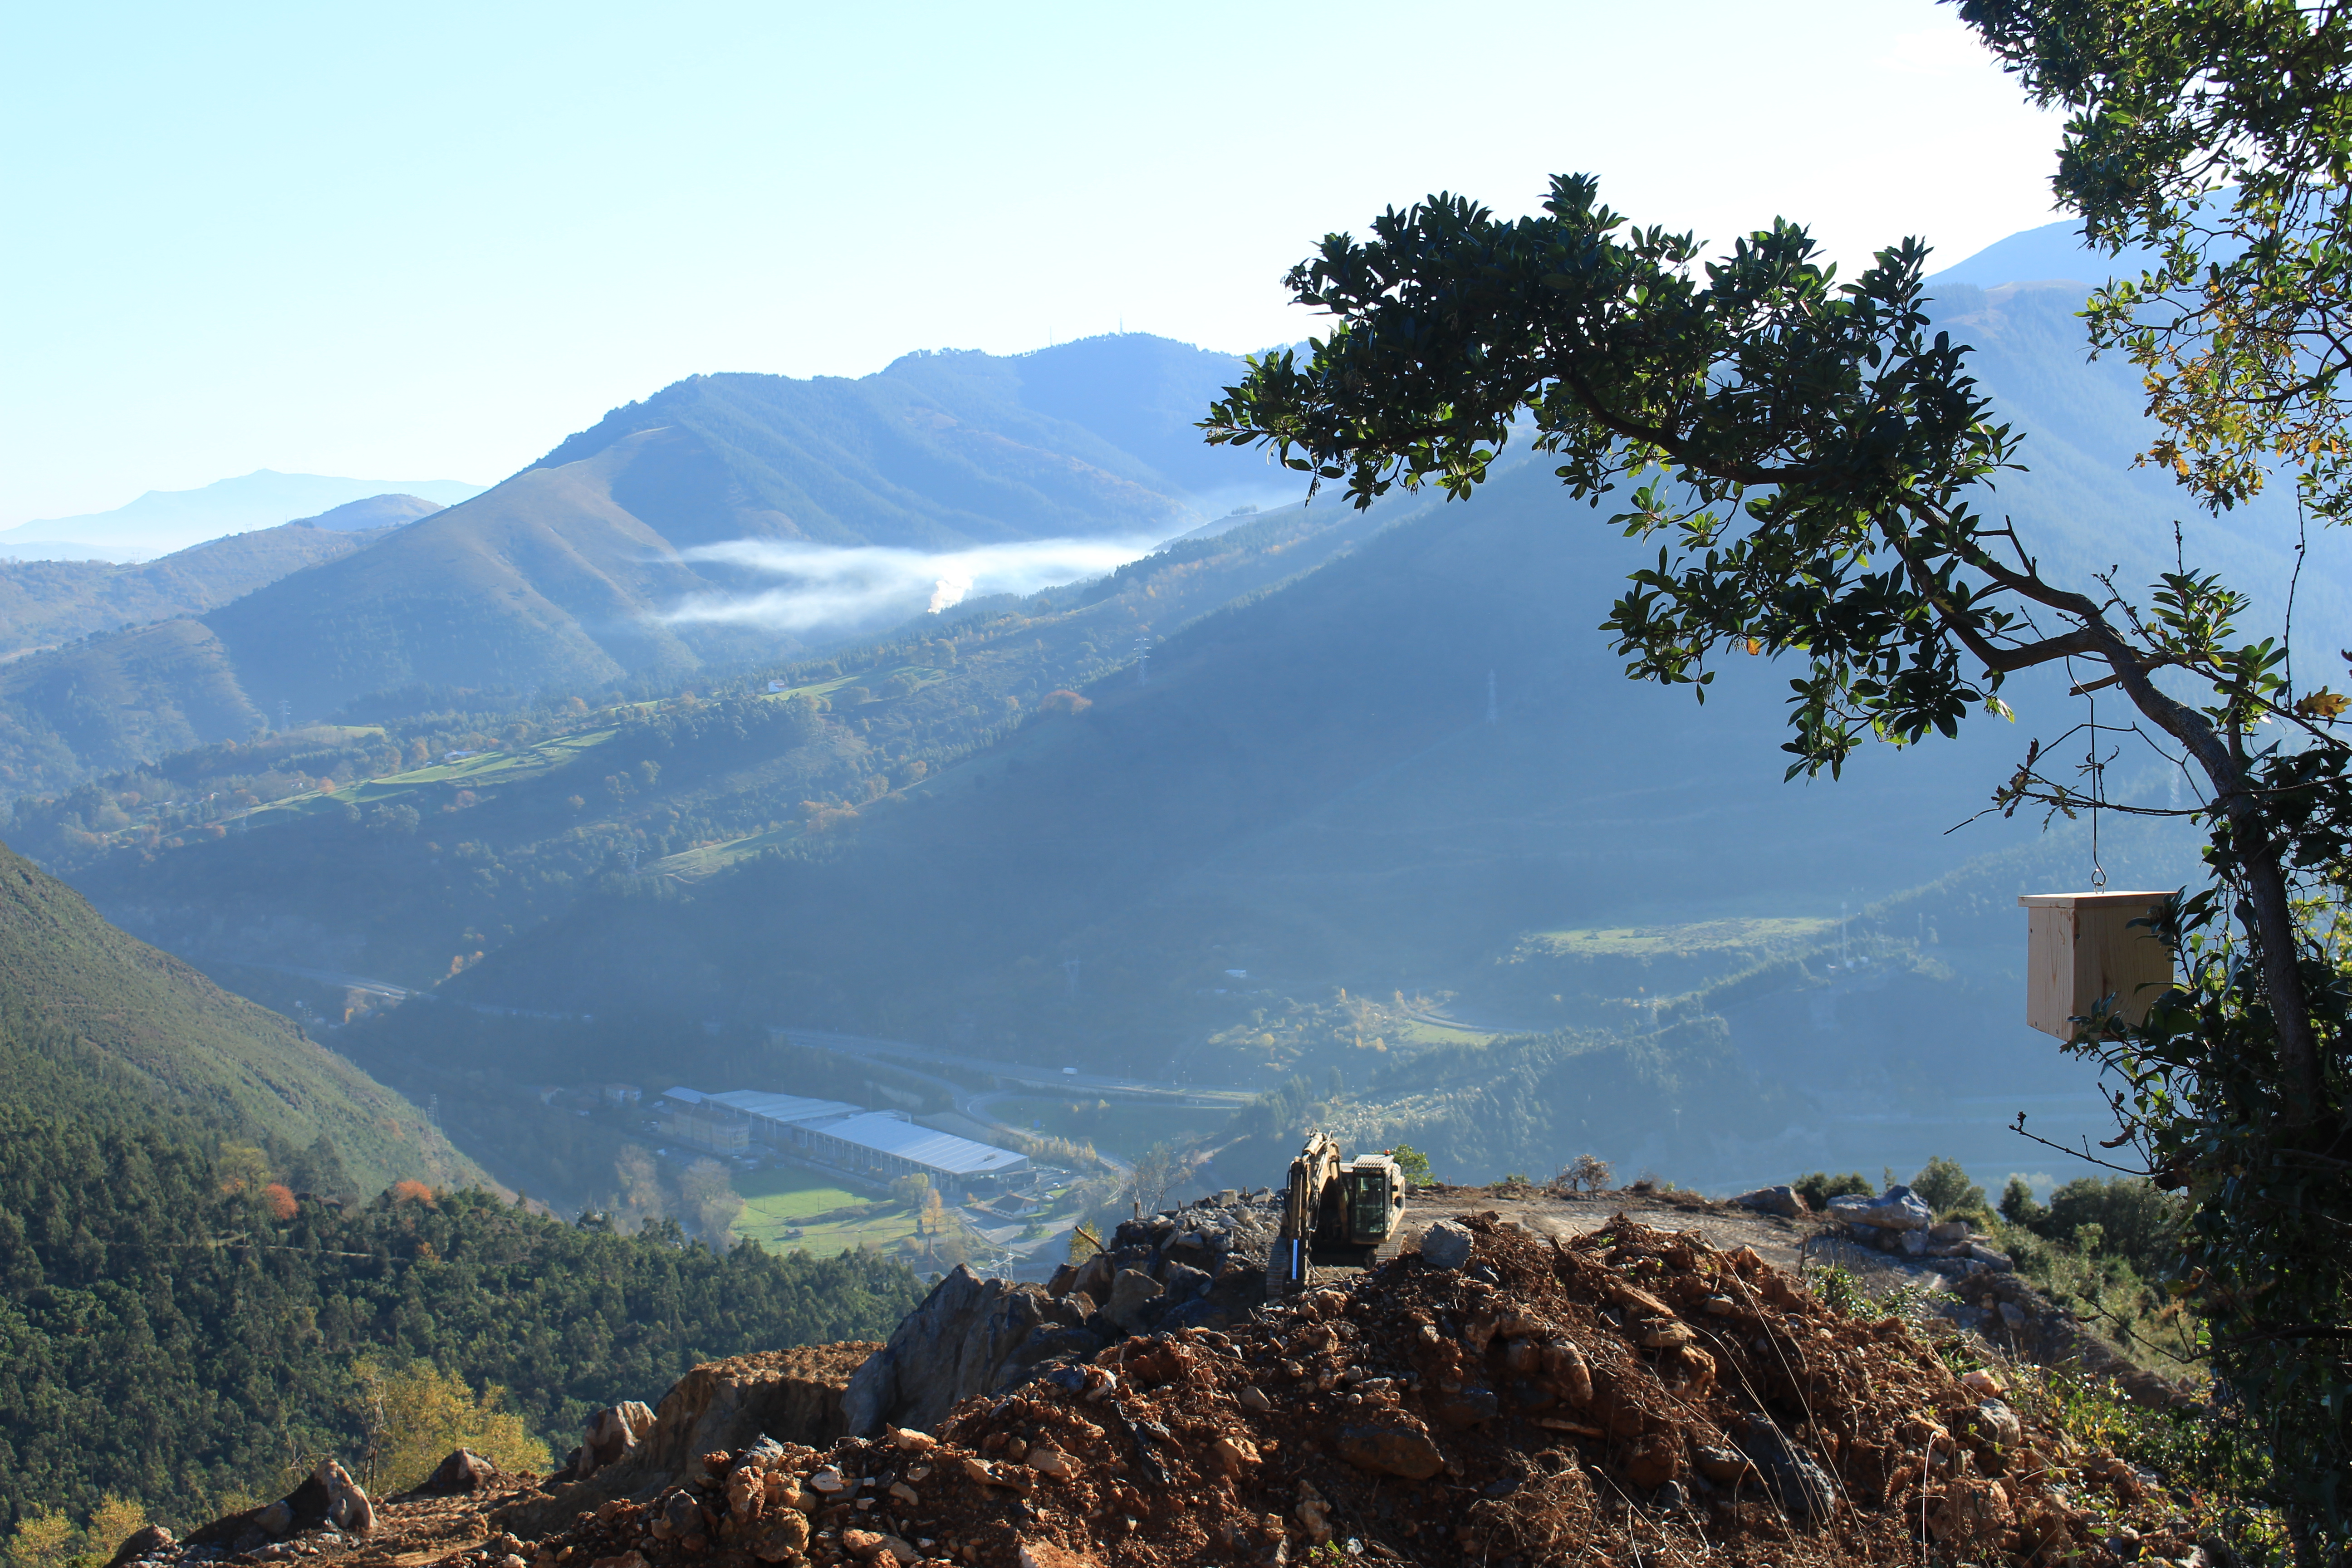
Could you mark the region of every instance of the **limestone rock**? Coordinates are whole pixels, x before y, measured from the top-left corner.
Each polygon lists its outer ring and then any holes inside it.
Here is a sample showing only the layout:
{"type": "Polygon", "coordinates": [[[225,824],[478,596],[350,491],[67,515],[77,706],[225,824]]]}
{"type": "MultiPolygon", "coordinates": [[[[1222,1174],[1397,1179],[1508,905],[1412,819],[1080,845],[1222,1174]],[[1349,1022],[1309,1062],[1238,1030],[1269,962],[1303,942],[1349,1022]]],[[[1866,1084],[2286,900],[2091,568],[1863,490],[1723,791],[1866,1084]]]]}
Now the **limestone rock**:
{"type": "Polygon", "coordinates": [[[1897,1184],[1875,1198],[1855,1194],[1832,1199],[1828,1209],[1832,1217],[1851,1223],[1869,1225],[1883,1229],[1924,1231],[1935,1222],[1934,1212],[1906,1185],[1897,1184]]]}
{"type": "Polygon", "coordinates": [[[1803,1196],[1788,1184],[1758,1189],[1739,1195],[1734,1201],[1753,1210],[1791,1218],[1806,1217],[1812,1211],[1803,1196]]]}
{"type": "Polygon", "coordinates": [[[1451,1220],[1441,1220],[1433,1225],[1423,1233],[1420,1242],[1419,1254],[1424,1265],[1443,1269],[1459,1269],[1468,1262],[1475,1237],[1469,1228],[1451,1220]]]}
{"type": "Polygon", "coordinates": [[[574,1461],[573,1479],[583,1479],[624,1458],[653,1426],[655,1413],[640,1401],[626,1401],[615,1406],[595,1412],[585,1424],[583,1443],[574,1461]]]}
{"type": "Polygon", "coordinates": [[[996,1392],[1004,1384],[1017,1348],[1046,1321],[1049,1300],[1037,1285],[983,1279],[959,1264],[895,1330],[888,1342],[859,1366],[841,1399],[845,1425],[850,1435],[871,1436],[887,1424],[932,1429],[963,1399],[996,1392]]]}
{"type": "Polygon", "coordinates": [[[1108,1303],[1104,1310],[1106,1316],[1116,1325],[1130,1334],[1147,1331],[1148,1325],[1143,1317],[1145,1304],[1162,1296],[1166,1291],[1161,1283],[1141,1270],[1129,1268],[1121,1271],[1113,1281],[1108,1303]]]}

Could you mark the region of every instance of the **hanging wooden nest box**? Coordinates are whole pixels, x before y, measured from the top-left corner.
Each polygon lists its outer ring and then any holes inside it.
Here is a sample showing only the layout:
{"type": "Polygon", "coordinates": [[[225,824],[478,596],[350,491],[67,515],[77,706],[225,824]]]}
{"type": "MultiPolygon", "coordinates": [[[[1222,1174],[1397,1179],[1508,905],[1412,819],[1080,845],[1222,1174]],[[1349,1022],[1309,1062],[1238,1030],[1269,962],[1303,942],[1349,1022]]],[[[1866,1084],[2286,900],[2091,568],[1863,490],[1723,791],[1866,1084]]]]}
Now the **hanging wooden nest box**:
{"type": "Polygon", "coordinates": [[[2171,953],[2146,925],[2135,927],[2172,895],[2163,891],[2102,890],[2021,896],[2018,903],[2029,910],[2028,1022],[2032,1028],[2071,1039],[2076,1027],[2069,1020],[2089,1015],[2100,1001],[2110,998],[2111,1014],[2135,1026],[2144,1021],[2150,1005],[2173,981],[2171,953]]]}

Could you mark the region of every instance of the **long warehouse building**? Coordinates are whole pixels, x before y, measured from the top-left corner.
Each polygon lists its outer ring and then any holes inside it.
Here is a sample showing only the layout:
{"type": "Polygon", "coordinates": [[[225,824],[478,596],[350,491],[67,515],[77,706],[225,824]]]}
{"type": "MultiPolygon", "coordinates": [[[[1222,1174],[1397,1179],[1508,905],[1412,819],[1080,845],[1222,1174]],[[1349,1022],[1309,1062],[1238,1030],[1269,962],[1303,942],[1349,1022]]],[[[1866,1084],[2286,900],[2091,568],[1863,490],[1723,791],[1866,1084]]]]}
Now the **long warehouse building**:
{"type": "Polygon", "coordinates": [[[903,1111],[869,1111],[850,1103],[749,1090],[737,1090],[700,1098],[724,1105],[744,1117],[752,1142],[784,1152],[885,1180],[910,1173],[925,1173],[944,1196],[997,1193],[1031,1170],[1028,1156],[915,1124],[903,1111]]]}

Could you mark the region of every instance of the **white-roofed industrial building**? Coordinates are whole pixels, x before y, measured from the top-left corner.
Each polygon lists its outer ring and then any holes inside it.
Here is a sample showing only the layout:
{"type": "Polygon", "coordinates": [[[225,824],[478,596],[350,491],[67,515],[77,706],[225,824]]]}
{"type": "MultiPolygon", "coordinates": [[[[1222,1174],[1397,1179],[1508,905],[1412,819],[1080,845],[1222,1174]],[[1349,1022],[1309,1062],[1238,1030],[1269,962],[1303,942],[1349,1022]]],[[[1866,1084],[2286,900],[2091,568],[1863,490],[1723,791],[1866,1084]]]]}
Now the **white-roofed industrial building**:
{"type": "Polygon", "coordinates": [[[887,1179],[915,1173],[925,1173],[944,1194],[999,1191],[1008,1179],[1029,1173],[1028,1156],[917,1125],[900,1112],[866,1112],[842,1121],[794,1128],[807,1142],[799,1146],[815,1159],[887,1179]]]}
{"type": "MultiPolygon", "coordinates": [[[[709,1148],[721,1146],[708,1140],[714,1135],[745,1139],[749,1143],[887,1182],[910,1173],[929,1176],[933,1185],[949,1198],[1004,1191],[1009,1180],[1031,1172],[1027,1156],[915,1124],[902,1111],[871,1111],[851,1103],[755,1090],[733,1090],[711,1095],[687,1089],[673,1089],[661,1100],[673,1136],[709,1148]]],[[[727,1152],[742,1152],[747,1142],[731,1142],[727,1152]]]]}
{"type": "Polygon", "coordinates": [[[740,1109],[689,1088],[679,1087],[666,1090],[657,1102],[664,1130],[673,1140],[723,1154],[739,1155],[748,1151],[751,1139],[751,1119],[740,1109]]]}

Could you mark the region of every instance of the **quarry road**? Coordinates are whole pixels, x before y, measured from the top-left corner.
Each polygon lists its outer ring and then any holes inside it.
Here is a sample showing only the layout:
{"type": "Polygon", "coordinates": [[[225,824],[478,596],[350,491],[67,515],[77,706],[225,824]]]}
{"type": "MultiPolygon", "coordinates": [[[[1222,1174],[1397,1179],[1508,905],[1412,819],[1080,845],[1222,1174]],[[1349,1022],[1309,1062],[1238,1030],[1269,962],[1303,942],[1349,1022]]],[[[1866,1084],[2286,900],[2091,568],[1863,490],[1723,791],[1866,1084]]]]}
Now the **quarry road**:
{"type": "Polygon", "coordinates": [[[1669,1232],[1696,1230],[1717,1248],[1749,1246],[1772,1266],[1796,1273],[1808,1242],[1824,1228],[1821,1224],[1789,1220],[1687,1194],[1646,1194],[1625,1190],[1565,1195],[1528,1187],[1523,1195],[1508,1195],[1486,1187],[1441,1186],[1413,1189],[1407,1206],[1403,1230],[1409,1247],[1434,1221],[1456,1214],[1491,1212],[1538,1234],[1563,1239],[1601,1229],[1619,1215],[1669,1232]]]}

